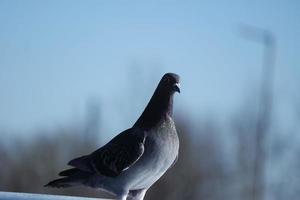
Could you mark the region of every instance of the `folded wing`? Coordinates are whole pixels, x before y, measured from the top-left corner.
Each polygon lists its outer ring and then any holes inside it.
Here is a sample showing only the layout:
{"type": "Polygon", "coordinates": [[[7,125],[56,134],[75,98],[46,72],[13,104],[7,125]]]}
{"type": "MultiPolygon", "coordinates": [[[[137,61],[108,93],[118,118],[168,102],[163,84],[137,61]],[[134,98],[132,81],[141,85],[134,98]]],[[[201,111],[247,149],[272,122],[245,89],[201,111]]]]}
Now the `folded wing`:
{"type": "Polygon", "coordinates": [[[98,173],[107,176],[113,177],[117,176],[127,169],[131,166],[138,161],[138,160],[142,155],[144,151],[145,134],[141,131],[135,128],[130,128],[132,129],[128,129],[117,136],[104,146],[99,149],[88,155],[73,159],[67,164],[79,169],[85,171],[93,173],[98,173]]]}

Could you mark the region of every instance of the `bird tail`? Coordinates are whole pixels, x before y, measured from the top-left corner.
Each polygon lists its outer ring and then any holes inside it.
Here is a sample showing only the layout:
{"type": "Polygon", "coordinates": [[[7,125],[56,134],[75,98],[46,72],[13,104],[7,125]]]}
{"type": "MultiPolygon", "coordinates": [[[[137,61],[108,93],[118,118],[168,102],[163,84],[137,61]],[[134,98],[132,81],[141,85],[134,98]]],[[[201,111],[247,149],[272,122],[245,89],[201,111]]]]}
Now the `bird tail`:
{"type": "Polygon", "coordinates": [[[44,187],[49,187],[60,188],[64,188],[78,185],[80,184],[74,184],[77,183],[69,179],[71,178],[68,177],[64,177],[66,178],[62,178],[54,180],[49,182],[48,184],[44,185],[44,187]]]}
{"type": "Polygon", "coordinates": [[[51,181],[47,184],[43,186],[47,187],[62,188],[63,188],[75,186],[82,185],[84,182],[91,174],[87,172],[85,172],[76,168],[71,168],[73,169],[68,169],[63,171],[58,174],[61,176],[65,176],[65,177],[51,181]]]}

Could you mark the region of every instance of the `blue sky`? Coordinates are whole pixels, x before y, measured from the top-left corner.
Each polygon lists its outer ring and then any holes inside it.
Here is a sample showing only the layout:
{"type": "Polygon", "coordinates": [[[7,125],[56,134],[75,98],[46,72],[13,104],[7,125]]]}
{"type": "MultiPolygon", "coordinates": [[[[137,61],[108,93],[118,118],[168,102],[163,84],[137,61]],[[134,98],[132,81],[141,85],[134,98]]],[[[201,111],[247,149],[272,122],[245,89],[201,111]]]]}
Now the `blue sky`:
{"type": "Polygon", "coordinates": [[[259,83],[261,69],[262,47],[258,44],[243,39],[238,33],[240,24],[248,24],[267,29],[273,32],[278,42],[278,49],[275,78],[275,94],[279,103],[286,114],[292,116],[293,107],[288,106],[293,103],[299,87],[300,63],[299,54],[300,44],[299,40],[300,30],[300,4],[298,0],[274,1],[268,0],[238,1],[90,1],[18,1],[0,0],[0,129],[24,132],[42,127],[49,127],[80,120],[84,118],[87,102],[91,99],[101,102],[103,119],[110,131],[119,131],[131,125],[138,116],[147,102],[164,72],[176,72],[182,76],[182,93],[176,99],[176,109],[195,116],[212,114],[225,118],[236,111],[242,105],[242,101],[254,92],[259,83]]]}

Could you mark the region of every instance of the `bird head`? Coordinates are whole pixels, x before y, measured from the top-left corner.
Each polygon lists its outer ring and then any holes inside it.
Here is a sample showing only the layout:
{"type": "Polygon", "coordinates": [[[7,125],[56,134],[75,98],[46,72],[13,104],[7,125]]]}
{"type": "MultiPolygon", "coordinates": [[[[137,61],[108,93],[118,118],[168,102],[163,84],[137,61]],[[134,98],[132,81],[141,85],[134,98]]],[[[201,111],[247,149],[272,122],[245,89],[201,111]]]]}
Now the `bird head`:
{"type": "Polygon", "coordinates": [[[174,73],[166,73],[162,78],[159,85],[164,91],[170,94],[172,94],[176,92],[180,93],[180,79],[179,75],[178,75],[174,73]]]}
{"type": "Polygon", "coordinates": [[[161,120],[166,120],[165,116],[172,116],[173,108],[173,94],[176,92],[180,93],[180,78],[177,74],[173,73],[166,73],[162,78],[159,83],[154,93],[144,111],[140,117],[137,121],[134,126],[144,127],[142,128],[147,129],[148,129],[152,128],[161,122],[161,120]]]}

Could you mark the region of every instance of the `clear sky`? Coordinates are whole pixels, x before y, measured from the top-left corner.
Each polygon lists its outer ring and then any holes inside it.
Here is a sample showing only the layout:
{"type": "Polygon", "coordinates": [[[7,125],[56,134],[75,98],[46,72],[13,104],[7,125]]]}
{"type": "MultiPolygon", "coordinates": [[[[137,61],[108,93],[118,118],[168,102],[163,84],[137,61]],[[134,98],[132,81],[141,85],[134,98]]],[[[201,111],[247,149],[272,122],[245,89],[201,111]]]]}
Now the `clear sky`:
{"type": "Polygon", "coordinates": [[[195,115],[211,112],[225,117],[235,111],[256,88],[260,79],[262,48],[259,44],[243,39],[239,34],[239,25],[248,24],[267,29],[273,32],[277,39],[278,45],[275,80],[275,94],[281,97],[283,107],[292,103],[299,87],[300,63],[299,55],[300,43],[300,4],[298,0],[214,1],[106,1],[102,0],[88,1],[30,1],[0,0],[0,130],[26,131],[41,127],[47,127],[79,120],[84,118],[87,102],[92,99],[101,103],[103,114],[103,120],[111,130],[121,130],[129,126],[138,117],[164,72],[176,72],[182,76],[182,93],[176,99],[176,109],[195,115]]]}

